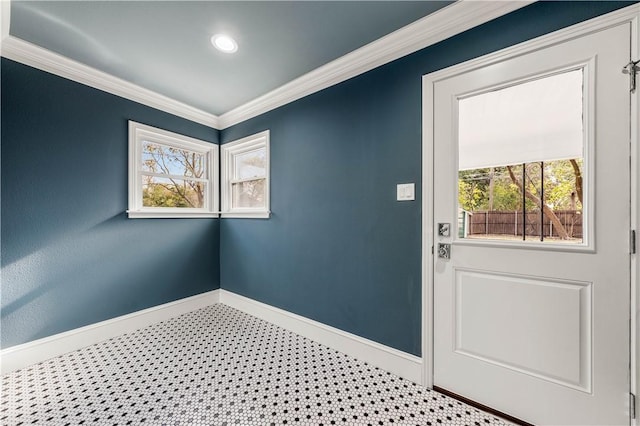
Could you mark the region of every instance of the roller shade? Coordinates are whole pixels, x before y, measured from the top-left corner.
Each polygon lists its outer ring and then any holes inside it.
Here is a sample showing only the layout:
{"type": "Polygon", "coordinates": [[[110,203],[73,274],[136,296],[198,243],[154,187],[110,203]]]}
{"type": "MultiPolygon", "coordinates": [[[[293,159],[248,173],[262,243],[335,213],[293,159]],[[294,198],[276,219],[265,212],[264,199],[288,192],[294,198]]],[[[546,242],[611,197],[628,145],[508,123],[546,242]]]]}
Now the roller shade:
{"type": "Polygon", "coordinates": [[[576,70],[459,100],[459,170],[465,170],[533,162],[579,158],[583,157],[583,70],[576,70]]]}

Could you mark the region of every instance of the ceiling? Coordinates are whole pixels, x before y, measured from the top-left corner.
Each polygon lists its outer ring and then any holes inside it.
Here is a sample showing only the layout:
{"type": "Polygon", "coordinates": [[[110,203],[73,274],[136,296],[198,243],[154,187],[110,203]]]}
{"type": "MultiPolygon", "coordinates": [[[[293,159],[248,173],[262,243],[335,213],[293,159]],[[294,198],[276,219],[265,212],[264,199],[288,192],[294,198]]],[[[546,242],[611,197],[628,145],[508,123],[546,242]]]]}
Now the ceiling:
{"type": "Polygon", "coordinates": [[[425,1],[112,1],[11,1],[10,35],[214,115],[220,115],[249,102],[315,69],[446,6],[453,2],[425,1]],[[215,33],[227,33],[235,38],[239,46],[237,54],[227,54],[215,50],[208,40],[215,33]]]}

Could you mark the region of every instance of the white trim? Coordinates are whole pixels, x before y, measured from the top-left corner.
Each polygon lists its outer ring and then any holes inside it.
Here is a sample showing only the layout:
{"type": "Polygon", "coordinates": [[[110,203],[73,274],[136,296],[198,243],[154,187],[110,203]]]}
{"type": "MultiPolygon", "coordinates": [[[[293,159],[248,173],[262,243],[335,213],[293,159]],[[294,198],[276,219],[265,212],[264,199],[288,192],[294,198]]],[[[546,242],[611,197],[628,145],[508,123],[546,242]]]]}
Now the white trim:
{"type": "MultiPolygon", "coordinates": [[[[218,128],[218,117],[214,115],[170,98],[83,64],[33,44],[9,35],[6,39],[2,39],[2,56],[24,64],[80,83],[169,113],[216,129],[218,128]]],[[[3,4],[5,0],[0,0],[3,4]]]]}
{"type": "Polygon", "coordinates": [[[221,164],[220,171],[221,181],[220,200],[222,215],[223,218],[270,218],[270,131],[266,130],[259,133],[252,135],[221,145],[221,164]],[[233,207],[233,197],[232,184],[242,181],[255,180],[265,179],[265,203],[264,207],[258,208],[245,208],[233,207]],[[235,174],[235,156],[249,152],[265,149],[265,175],[243,180],[236,179],[235,174]]]}
{"type": "MultiPolygon", "coordinates": [[[[631,256],[631,331],[631,390],[636,396],[636,405],[635,409],[636,419],[632,420],[632,425],[640,426],[640,321],[640,261],[639,244],[636,240],[636,254],[631,256]]],[[[631,228],[636,230],[636,238],[639,239],[640,225],[640,89],[636,89],[635,93],[631,97],[631,127],[630,131],[631,157],[631,228]]],[[[633,60],[640,60],[640,7],[637,14],[631,21],[631,54],[633,60]]]]}
{"type": "MultiPolygon", "coordinates": [[[[433,387],[433,323],[432,319],[433,309],[433,272],[430,267],[434,263],[432,249],[434,242],[432,226],[433,218],[433,182],[431,166],[433,162],[433,84],[441,79],[450,78],[459,74],[538,50],[611,27],[627,23],[632,26],[632,51],[639,55],[638,22],[640,14],[640,3],[627,7],[519,44],[445,69],[423,76],[423,134],[422,151],[423,193],[422,248],[423,276],[422,280],[423,306],[422,322],[423,326],[423,344],[424,384],[429,387],[433,387]]],[[[632,212],[636,228],[640,223],[640,189],[637,184],[640,155],[638,151],[639,121],[637,116],[640,109],[640,101],[636,93],[632,108],[632,150],[635,146],[635,155],[632,159],[632,177],[636,185],[633,189],[632,212]]],[[[636,327],[639,327],[640,291],[640,267],[636,254],[634,264],[636,272],[632,286],[636,292],[635,300],[632,299],[632,311],[636,316],[636,327]]],[[[633,347],[635,343],[638,352],[632,353],[634,357],[631,374],[640,383],[637,355],[640,350],[636,328],[631,337],[633,347]]],[[[637,395],[638,386],[635,382],[635,390],[637,395]]]]}
{"type": "Polygon", "coordinates": [[[4,41],[9,35],[10,31],[11,1],[9,0],[0,0],[0,41],[4,41]]]}
{"type": "Polygon", "coordinates": [[[219,218],[219,213],[215,212],[205,212],[207,213],[189,211],[185,211],[185,209],[172,209],[169,211],[159,208],[158,211],[152,211],[148,210],[142,211],[126,211],[127,217],[131,219],[144,218],[148,219],[155,218],[167,218],[171,219],[182,218],[219,218]]]}
{"type": "MultiPolygon", "coordinates": [[[[218,159],[219,151],[219,146],[214,143],[193,138],[129,120],[128,125],[129,140],[128,153],[128,208],[127,213],[129,218],[187,218],[218,217],[218,212],[219,163],[218,159]],[[143,146],[146,141],[152,143],[171,148],[183,149],[203,155],[206,159],[206,176],[201,179],[193,179],[205,183],[204,204],[202,208],[145,207],[143,203],[143,188],[144,176],[155,175],[142,172],[142,156],[143,146]]],[[[172,175],[160,173],[156,175],[171,178],[172,175]]],[[[183,176],[178,179],[185,179],[183,176]]]]}
{"type": "Polygon", "coordinates": [[[221,130],[311,94],[332,86],[402,57],[439,42],[467,30],[530,4],[533,1],[495,1],[491,2],[460,0],[427,16],[308,73],[220,116],[218,124],[221,130]]]}
{"type": "Polygon", "coordinates": [[[234,213],[223,212],[221,215],[222,218],[241,218],[264,219],[268,219],[272,216],[270,211],[262,211],[257,212],[232,212],[234,213]]]}
{"type": "Polygon", "coordinates": [[[215,290],[185,298],[100,322],[19,345],[0,350],[0,361],[1,374],[5,374],[36,363],[127,333],[218,302],[220,297],[220,290],[215,290]]]}
{"type": "MultiPolygon", "coordinates": [[[[308,73],[282,86],[220,116],[206,112],[93,68],[8,34],[8,28],[4,28],[1,49],[1,56],[124,98],[218,129],[223,129],[344,81],[380,66],[525,6],[533,2],[529,0],[518,0],[485,2],[469,0],[460,0],[419,20],[308,73]]],[[[9,8],[9,1],[0,0],[3,7],[3,19],[7,19],[4,10],[9,8]]]]}
{"type": "Polygon", "coordinates": [[[102,341],[217,303],[222,303],[288,330],[384,370],[416,383],[422,384],[422,362],[421,358],[321,323],[222,289],[219,289],[160,305],[19,345],[0,350],[0,364],[1,374],[5,374],[102,341]]]}
{"type": "Polygon", "coordinates": [[[384,370],[416,383],[422,383],[422,362],[421,358],[338,329],[298,315],[222,289],[220,295],[220,302],[293,332],[314,341],[346,354],[384,370]]]}
{"type": "Polygon", "coordinates": [[[436,82],[440,80],[506,60],[507,59],[519,56],[592,33],[625,23],[633,23],[640,11],[640,4],[635,4],[618,10],[571,26],[492,53],[427,74],[422,79],[429,75],[429,81],[436,82]]]}
{"type": "Polygon", "coordinates": [[[426,83],[426,76],[423,76],[422,91],[422,101],[423,105],[422,118],[422,233],[422,262],[421,266],[422,274],[422,346],[423,376],[422,383],[430,389],[433,385],[433,372],[434,368],[433,357],[434,350],[433,341],[434,336],[433,323],[433,273],[432,269],[434,245],[433,212],[434,201],[432,196],[434,187],[433,172],[434,156],[432,143],[433,137],[433,123],[434,105],[433,86],[426,83]],[[427,140],[431,141],[429,146],[427,140]]]}

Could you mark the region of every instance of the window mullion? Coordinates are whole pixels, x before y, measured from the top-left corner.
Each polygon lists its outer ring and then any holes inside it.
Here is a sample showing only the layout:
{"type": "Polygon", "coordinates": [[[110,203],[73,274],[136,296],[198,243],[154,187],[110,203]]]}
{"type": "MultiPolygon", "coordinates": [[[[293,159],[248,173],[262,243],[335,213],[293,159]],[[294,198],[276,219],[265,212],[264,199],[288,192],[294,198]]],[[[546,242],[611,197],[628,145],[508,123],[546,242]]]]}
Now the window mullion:
{"type": "Polygon", "coordinates": [[[229,180],[229,183],[232,184],[242,183],[246,182],[262,180],[266,179],[266,176],[262,176],[258,177],[253,177],[241,179],[233,179],[229,180]]]}
{"type": "Polygon", "coordinates": [[[199,178],[186,176],[174,175],[159,173],[149,172],[145,171],[141,171],[140,174],[144,176],[158,177],[160,178],[173,179],[193,181],[202,182],[208,183],[209,179],[203,178],[199,178]]]}

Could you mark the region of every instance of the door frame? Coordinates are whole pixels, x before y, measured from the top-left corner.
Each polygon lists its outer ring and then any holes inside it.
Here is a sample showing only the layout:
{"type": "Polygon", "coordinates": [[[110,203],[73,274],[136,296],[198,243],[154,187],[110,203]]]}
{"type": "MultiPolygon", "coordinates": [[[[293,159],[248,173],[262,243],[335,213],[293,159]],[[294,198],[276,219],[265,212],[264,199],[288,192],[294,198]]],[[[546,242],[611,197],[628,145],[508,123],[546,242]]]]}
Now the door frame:
{"type": "MultiPolygon", "coordinates": [[[[434,386],[433,375],[434,334],[433,309],[434,272],[432,267],[434,259],[433,247],[435,243],[433,225],[434,192],[433,179],[433,121],[434,107],[433,84],[441,80],[498,62],[519,56],[611,27],[623,24],[631,24],[631,53],[634,60],[640,59],[640,4],[635,4],[502,50],[422,76],[422,351],[423,385],[430,388],[434,386]]],[[[631,213],[631,229],[637,230],[636,254],[631,256],[631,282],[630,291],[631,307],[630,348],[631,370],[630,391],[636,395],[636,420],[631,424],[640,426],[640,356],[640,312],[640,212],[640,76],[638,76],[638,87],[631,97],[631,127],[630,132],[631,154],[631,213]]],[[[625,64],[620,64],[621,73],[625,64]]]]}

